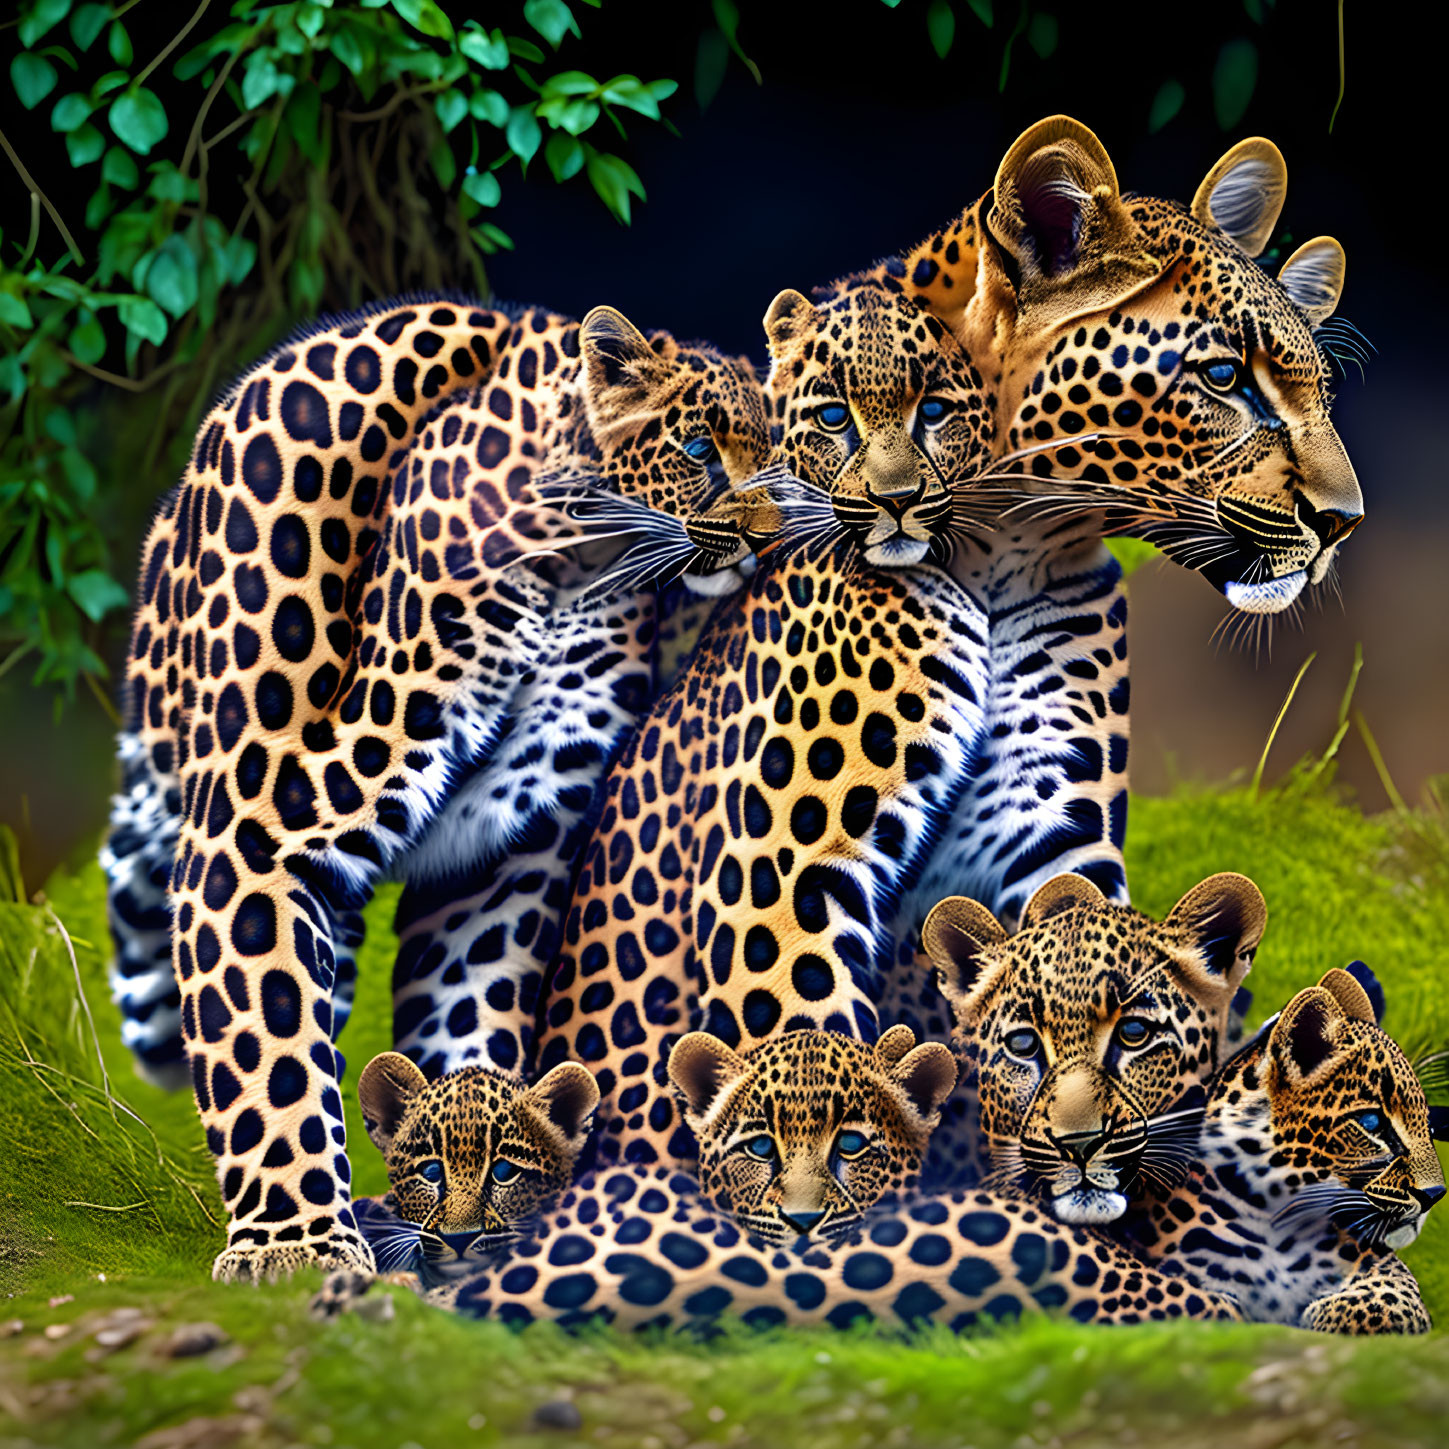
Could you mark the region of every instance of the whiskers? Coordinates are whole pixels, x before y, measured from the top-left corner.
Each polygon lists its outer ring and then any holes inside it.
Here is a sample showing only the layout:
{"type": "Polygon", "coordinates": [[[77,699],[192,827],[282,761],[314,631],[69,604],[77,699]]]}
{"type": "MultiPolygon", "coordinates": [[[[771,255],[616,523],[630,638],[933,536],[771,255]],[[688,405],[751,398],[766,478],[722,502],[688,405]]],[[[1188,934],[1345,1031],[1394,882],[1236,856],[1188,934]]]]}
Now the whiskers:
{"type": "Polygon", "coordinates": [[[1365,367],[1377,350],[1360,330],[1345,318],[1334,315],[1314,329],[1314,338],[1321,352],[1335,364],[1342,376],[1347,377],[1347,364],[1351,363],[1357,368],[1362,380],[1365,367]]]}
{"type": "Polygon", "coordinates": [[[1198,1152],[1200,1131],[1204,1116],[1204,1097],[1184,1103],[1172,1110],[1144,1119],[1142,1126],[1144,1139],[1137,1162],[1137,1168],[1143,1178],[1159,1188],[1170,1190],[1186,1179],[1198,1152]]]}
{"type": "Polygon", "coordinates": [[[372,1249],[379,1274],[406,1270],[413,1266],[422,1249],[423,1230],[420,1225],[400,1219],[375,1233],[368,1233],[367,1238],[372,1249]]]}
{"type": "Polygon", "coordinates": [[[1400,1223],[1398,1216],[1375,1204],[1363,1191],[1346,1186],[1335,1178],[1301,1188],[1272,1220],[1275,1227],[1294,1234],[1319,1228],[1338,1227],[1364,1246],[1378,1246],[1400,1223]]]}

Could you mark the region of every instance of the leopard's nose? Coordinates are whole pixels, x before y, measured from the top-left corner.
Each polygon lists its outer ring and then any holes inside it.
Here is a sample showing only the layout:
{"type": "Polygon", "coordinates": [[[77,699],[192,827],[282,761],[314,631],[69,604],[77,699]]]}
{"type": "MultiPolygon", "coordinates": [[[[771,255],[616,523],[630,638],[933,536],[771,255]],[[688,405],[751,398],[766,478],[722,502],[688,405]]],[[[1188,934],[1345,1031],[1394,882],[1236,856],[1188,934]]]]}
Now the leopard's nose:
{"type": "Polygon", "coordinates": [[[1427,1211],[1446,1196],[1446,1187],[1442,1184],[1435,1184],[1425,1188],[1411,1187],[1410,1192],[1420,1205],[1421,1211],[1427,1211]]]}
{"type": "Polygon", "coordinates": [[[802,1236],[808,1236],[824,1217],[825,1213],[819,1210],[798,1210],[792,1213],[787,1213],[782,1210],[780,1214],[781,1219],[793,1228],[802,1236]]]}
{"type": "Polygon", "coordinates": [[[1318,537],[1324,549],[1330,547],[1346,537],[1362,521],[1363,513],[1337,508],[1314,509],[1300,499],[1299,508],[1300,516],[1318,537]]]}
{"type": "Polygon", "coordinates": [[[459,1257],[465,1256],[467,1252],[479,1235],[477,1230],[459,1233],[442,1233],[436,1234],[446,1246],[459,1257]]]}

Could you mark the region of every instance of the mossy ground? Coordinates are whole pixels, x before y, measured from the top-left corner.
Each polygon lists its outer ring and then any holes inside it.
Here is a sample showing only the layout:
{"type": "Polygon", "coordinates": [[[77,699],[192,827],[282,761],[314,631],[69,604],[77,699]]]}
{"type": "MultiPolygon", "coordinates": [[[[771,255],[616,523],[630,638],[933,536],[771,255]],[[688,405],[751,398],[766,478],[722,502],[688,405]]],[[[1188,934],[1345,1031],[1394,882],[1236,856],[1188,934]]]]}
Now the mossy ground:
{"type": "MultiPolygon", "coordinates": [[[[1442,1442],[1449,1419],[1449,1335],[1352,1343],[1267,1327],[1094,1330],[1043,1319],[979,1336],[897,1339],[820,1332],[726,1336],[707,1345],[505,1329],[446,1318],[393,1289],[393,1318],[314,1320],[306,1309],[315,1280],[265,1290],[217,1287],[206,1279],[222,1215],[189,1097],[164,1095],[133,1076],[103,983],[107,942],[99,870],[90,862],[50,882],[47,908],[0,905],[0,1449],[23,1445],[316,1444],[436,1448],[468,1443],[769,1446],[1105,1444],[1404,1445],[1442,1442]],[[159,1348],[177,1324],[214,1322],[230,1341],[199,1358],[166,1359],[159,1348]],[[145,1329],[123,1347],[106,1347],[116,1308],[139,1308],[145,1329]],[[74,944],[74,968],[56,919],[74,944]]],[[[1436,812],[1402,812],[1366,818],[1306,768],[1258,799],[1245,787],[1134,801],[1128,866],[1137,903],[1161,914],[1195,881],[1225,867],[1251,874],[1267,895],[1272,919],[1251,980],[1260,1017],[1329,967],[1360,956],[1377,970],[1389,996],[1388,1026],[1414,1051],[1449,1042],[1449,993],[1442,978],[1449,931],[1449,834],[1436,812]]],[[[371,906],[356,1012],[342,1043],[355,1066],[387,1045],[391,892],[371,906]]],[[[1435,1215],[1408,1257],[1437,1319],[1449,1324],[1449,1209],[1435,1215]]],[[[359,1191],[377,1191],[384,1176],[349,1103],[359,1191]]]]}

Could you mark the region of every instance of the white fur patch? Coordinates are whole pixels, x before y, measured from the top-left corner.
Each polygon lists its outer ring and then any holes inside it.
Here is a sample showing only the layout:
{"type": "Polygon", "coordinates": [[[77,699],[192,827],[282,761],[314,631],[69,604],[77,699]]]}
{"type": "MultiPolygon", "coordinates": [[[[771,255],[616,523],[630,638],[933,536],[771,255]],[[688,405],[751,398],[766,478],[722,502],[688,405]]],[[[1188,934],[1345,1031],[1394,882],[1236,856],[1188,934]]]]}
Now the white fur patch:
{"type": "Polygon", "coordinates": [[[1279,612],[1291,605],[1300,595],[1307,582],[1307,573],[1302,569],[1281,578],[1255,584],[1229,582],[1223,590],[1230,603],[1241,612],[1256,614],[1270,614],[1279,612]]]}
{"type": "Polygon", "coordinates": [[[1096,1189],[1079,1187],[1071,1191],[1052,1198],[1052,1211],[1057,1220],[1072,1225],[1101,1225],[1115,1221],[1124,1215],[1129,1203],[1124,1194],[1096,1189]]]}

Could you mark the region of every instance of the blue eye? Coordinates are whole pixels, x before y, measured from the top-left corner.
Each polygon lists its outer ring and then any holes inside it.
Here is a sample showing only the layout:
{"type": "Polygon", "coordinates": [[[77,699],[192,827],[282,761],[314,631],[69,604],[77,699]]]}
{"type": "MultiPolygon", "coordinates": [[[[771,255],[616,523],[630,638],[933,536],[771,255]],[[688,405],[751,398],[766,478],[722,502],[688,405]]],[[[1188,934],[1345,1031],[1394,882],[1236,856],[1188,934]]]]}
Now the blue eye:
{"type": "Polygon", "coordinates": [[[841,431],[849,424],[850,418],[848,409],[843,403],[829,403],[816,409],[815,418],[818,425],[825,430],[831,432],[841,431]]]}
{"type": "Polygon", "coordinates": [[[1130,1048],[1141,1046],[1152,1033],[1152,1025],[1146,1021],[1136,1018],[1125,1018],[1118,1023],[1116,1035],[1120,1044],[1130,1048]]]}
{"type": "Polygon", "coordinates": [[[1202,374],[1210,386],[1220,391],[1232,391],[1239,385],[1240,375],[1240,365],[1231,361],[1222,361],[1209,364],[1202,369],[1202,374]]]}
{"type": "Polygon", "coordinates": [[[939,423],[946,415],[948,411],[948,406],[944,400],[933,397],[927,397],[920,403],[918,411],[922,421],[929,426],[939,423]]]}
{"type": "Polygon", "coordinates": [[[701,435],[691,439],[683,445],[683,451],[695,461],[707,464],[718,457],[718,451],[712,438],[706,435],[701,435]]]}
{"type": "Polygon", "coordinates": [[[848,1130],[841,1133],[837,1142],[837,1147],[841,1156],[848,1158],[857,1157],[868,1148],[868,1140],[862,1132],[848,1130]]]}
{"type": "Polygon", "coordinates": [[[1005,1047],[1009,1054],[1024,1060],[1030,1060],[1037,1054],[1040,1044],[1037,1034],[1032,1029],[1019,1029],[1008,1034],[1005,1039],[1005,1047]]]}
{"type": "Polygon", "coordinates": [[[773,1138],[767,1135],[762,1135],[754,1138],[745,1143],[745,1151],[758,1160],[767,1161],[773,1158],[775,1154],[775,1144],[773,1138]]]}
{"type": "Polygon", "coordinates": [[[1357,1114],[1357,1121],[1362,1128],[1369,1132],[1376,1132],[1382,1127],[1382,1118],[1380,1113],[1376,1111],[1366,1111],[1357,1114]]]}
{"type": "Polygon", "coordinates": [[[494,1165],[491,1171],[491,1175],[494,1182],[500,1184],[505,1184],[513,1180],[518,1174],[520,1170],[516,1164],[506,1159],[499,1159],[494,1165]]]}
{"type": "Polygon", "coordinates": [[[431,1159],[420,1164],[416,1174],[428,1182],[436,1185],[442,1181],[444,1174],[442,1162],[436,1159],[431,1159]]]}

